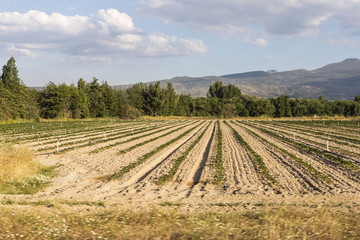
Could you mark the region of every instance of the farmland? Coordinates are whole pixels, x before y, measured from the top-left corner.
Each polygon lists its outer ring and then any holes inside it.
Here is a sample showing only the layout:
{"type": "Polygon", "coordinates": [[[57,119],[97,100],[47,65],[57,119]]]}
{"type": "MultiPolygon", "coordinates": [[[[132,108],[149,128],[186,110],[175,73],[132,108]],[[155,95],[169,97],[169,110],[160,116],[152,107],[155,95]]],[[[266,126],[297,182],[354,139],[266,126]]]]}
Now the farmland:
{"type": "MultiPolygon", "coordinates": [[[[213,223],[208,213],[215,211],[220,213],[235,211],[249,222],[254,220],[251,214],[255,214],[261,223],[276,224],[272,221],[282,221],[284,212],[289,216],[310,218],[311,213],[319,215],[317,220],[320,225],[316,228],[304,222],[291,223],[291,228],[298,226],[306,230],[303,237],[321,230],[324,237],[332,236],[331,229],[320,224],[329,218],[338,221],[336,226],[340,226],[345,220],[331,214],[325,216],[323,212],[352,212],[354,219],[358,216],[360,181],[360,121],[350,120],[242,120],[190,119],[180,118],[176,119],[121,120],[111,119],[72,121],[52,121],[35,123],[21,123],[0,125],[2,142],[7,142],[32,150],[37,161],[46,166],[56,166],[55,175],[48,186],[35,194],[26,194],[14,195],[3,191],[0,195],[0,203],[6,211],[10,211],[7,206],[18,205],[10,210],[19,213],[26,209],[27,216],[32,216],[30,212],[42,206],[46,208],[59,205],[64,206],[69,212],[68,206],[78,206],[75,211],[86,212],[83,206],[96,214],[113,215],[98,208],[105,205],[114,208],[127,215],[129,210],[134,211],[130,218],[140,218],[138,210],[142,209],[152,216],[167,216],[167,220],[157,219],[165,222],[172,218],[181,219],[186,217],[176,215],[199,212],[205,215],[195,217],[213,223]]],[[[256,233],[264,237],[271,233],[259,228],[256,233]]],[[[63,218],[70,222],[76,220],[64,213],[63,218]]],[[[230,215],[217,216],[223,218],[230,224],[230,215]]],[[[203,229],[205,236],[215,237],[208,232],[203,229]]],[[[221,229],[216,233],[226,238],[221,229]]],[[[20,219],[6,219],[2,221],[20,221],[20,219]]],[[[359,236],[355,233],[347,232],[348,236],[359,236]]],[[[278,238],[280,233],[274,233],[273,237],[278,238]]],[[[247,234],[255,234],[249,228],[247,234]]],[[[43,213],[45,219],[52,217],[43,213]]],[[[150,221],[142,224],[154,224],[150,221]]],[[[199,236],[192,234],[183,236],[199,236]]]]}
{"type": "Polygon", "coordinates": [[[204,120],[186,119],[135,121],[123,121],[110,119],[104,120],[25,123],[1,125],[2,141],[12,142],[33,150],[39,162],[45,165],[57,165],[58,175],[46,190],[24,198],[55,199],[75,199],[88,200],[89,194],[93,200],[115,202],[122,201],[131,202],[140,200],[147,203],[154,201],[183,201],[187,199],[205,199],[209,201],[227,200],[231,201],[239,197],[260,198],[315,197],[346,197],[357,198],[360,188],[360,129],[358,121],[326,121],[320,120],[294,121],[236,120],[204,120]]]}

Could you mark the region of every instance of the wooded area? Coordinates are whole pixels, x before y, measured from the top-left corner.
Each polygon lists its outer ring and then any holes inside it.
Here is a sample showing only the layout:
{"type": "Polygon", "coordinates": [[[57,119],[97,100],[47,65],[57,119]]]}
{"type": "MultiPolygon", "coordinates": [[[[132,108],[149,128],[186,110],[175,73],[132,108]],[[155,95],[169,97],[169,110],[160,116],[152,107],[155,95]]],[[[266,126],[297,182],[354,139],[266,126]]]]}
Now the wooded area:
{"type": "Polygon", "coordinates": [[[177,94],[172,84],[169,81],[165,87],[161,87],[159,82],[152,84],[137,83],[125,90],[112,87],[105,81],[101,83],[94,77],[91,82],[87,82],[83,79],[78,80],[77,85],[73,84],[69,86],[65,83],[57,85],[50,81],[41,91],[26,87],[19,77],[15,60],[12,56],[2,70],[0,85],[0,120],[16,119],[21,118],[25,119],[56,118],[88,118],[107,117],[136,118],[142,116],[183,116],[252,117],[265,116],[274,117],[328,116],[360,116],[360,96],[356,96],[354,101],[332,101],[326,100],[321,96],[317,99],[292,99],[286,95],[268,99],[242,94],[240,89],[231,84],[225,85],[220,82],[215,82],[209,89],[207,97],[194,98],[189,95],[177,94]]]}

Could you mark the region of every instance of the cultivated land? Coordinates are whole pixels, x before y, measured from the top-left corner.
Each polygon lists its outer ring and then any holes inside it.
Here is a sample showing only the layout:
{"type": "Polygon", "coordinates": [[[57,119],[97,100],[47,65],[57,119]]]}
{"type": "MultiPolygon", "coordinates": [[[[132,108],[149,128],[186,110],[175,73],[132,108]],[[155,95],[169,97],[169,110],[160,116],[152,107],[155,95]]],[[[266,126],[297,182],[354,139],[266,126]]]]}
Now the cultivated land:
{"type": "MultiPolygon", "coordinates": [[[[33,150],[38,161],[43,165],[58,166],[56,170],[57,174],[48,187],[33,195],[20,195],[0,194],[0,201],[6,211],[28,211],[43,206],[39,211],[56,204],[65,205],[66,211],[70,211],[68,205],[80,205],[75,210],[81,212],[87,207],[98,214],[99,208],[115,209],[152,212],[159,208],[186,214],[190,213],[231,212],[239,214],[256,214],[262,211],[263,217],[286,206],[284,211],[296,212],[304,210],[304,214],[316,214],[314,209],[335,213],[359,214],[360,194],[360,121],[340,120],[295,120],[291,121],[239,120],[170,119],[166,120],[131,121],[105,120],[28,123],[0,125],[2,141],[9,141],[33,150]]],[[[281,238],[285,237],[277,234],[270,236],[268,232],[260,237],[281,238]]],[[[331,239],[329,228],[319,235],[331,239]]],[[[355,230],[348,231],[349,237],[360,237],[355,230]]],[[[294,238],[307,236],[306,231],[294,238]]],[[[161,235],[161,238],[169,238],[174,236],[161,235]]],[[[228,234],[222,237],[231,238],[228,234]]],[[[239,237],[252,235],[236,235],[239,237]]]]}

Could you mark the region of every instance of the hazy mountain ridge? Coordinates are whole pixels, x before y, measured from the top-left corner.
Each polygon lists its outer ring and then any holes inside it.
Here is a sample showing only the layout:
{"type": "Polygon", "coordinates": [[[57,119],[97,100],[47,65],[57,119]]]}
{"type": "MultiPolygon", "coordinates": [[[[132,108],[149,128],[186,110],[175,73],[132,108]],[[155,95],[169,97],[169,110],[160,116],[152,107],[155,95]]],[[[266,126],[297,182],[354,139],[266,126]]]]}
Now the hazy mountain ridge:
{"type": "MultiPolygon", "coordinates": [[[[322,94],[326,99],[335,100],[342,100],[346,99],[351,100],[357,95],[360,95],[360,60],[355,58],[350,58],[338,63],[333,63],[314,70],[299,69],[291,71],[278,72],[274,70],[268,71],[257,71],[231,74],[219,76],[193,77],[177,77],[160,81],[163,86],[168,81],[172,82],[177,92],[181,94],[190,94],[195,97],[206,96],[209,86],[216,81],[221,81],[225,84],[233,84],[239,87],[244,94],[255,95],[262,97],[276,97],[282,94],[286,94],[294,98],[317,98],[322,94]]],[[[124,85],[117,87],[127,88],[124,85]]]]}

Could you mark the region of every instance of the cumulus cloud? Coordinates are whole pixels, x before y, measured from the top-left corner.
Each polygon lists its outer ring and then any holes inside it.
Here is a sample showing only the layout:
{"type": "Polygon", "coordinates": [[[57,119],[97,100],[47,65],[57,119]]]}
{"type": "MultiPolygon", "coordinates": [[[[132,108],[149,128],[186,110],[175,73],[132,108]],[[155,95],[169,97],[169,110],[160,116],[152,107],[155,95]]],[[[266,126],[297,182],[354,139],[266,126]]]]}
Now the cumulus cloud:
{"type": "Polygon", "coordinates": [[[14,45],[8,45],[7,48],[7,50],[10,54],[15,55],[21,56],[28,59],[38,59],[40,56],[36,54],[33,53],[27,49],[16,48],[14,45]]]}
{"type": "Polygon", "coordinates": [[[150,56],[155,57],[164,56],[187,55],[192,55],[203,54],[207,52],[207,48],[202,41],[194,39],[183,39],[173,36],[146,33],[135,27],[132,18],[125,13],[120,12],[115,9],[99,10],[95,17],[90,17],[77,15],[73,16],[66,16],[59,13],[53,13],[49,15],[43,12],[33,10],[26,13],[10,12],[0,12],[0,43],[2,47],[7,46],[8,51],[32,58],[38,58],[37,51],[55,51],[67,54],[75,57],[81,61],[107,61],[113,57],[124,56],[146,57],[150,56]]]}
{"type": "Polygon", "coordinates": [[[243,0],[224,0],[220,1],[214,0],[144,0],[139,2],[140,5],[139,10],[143,12],[157,17],[167,22],[174,22],[186,25],[199,30],[210,31],[221,34],[242,36],[245,41],[262,46],[265,46],[263,31],[270,35],[284,35],[317,36],[319,28],[330,19],[334,19],[340,22],[341,26],[353,34],[360,34],[360,15],[357,13],[360,8],[360,0],[348,0],[344,1],[334,0],[243,0]]]}
{"type": "Polygon", "coordinates": [[[247,37],[244,37],[243,39],[244,41],[260,47],[266,47],[268,44],[266,40],[262,38],[251,39],[247,37]]]}

